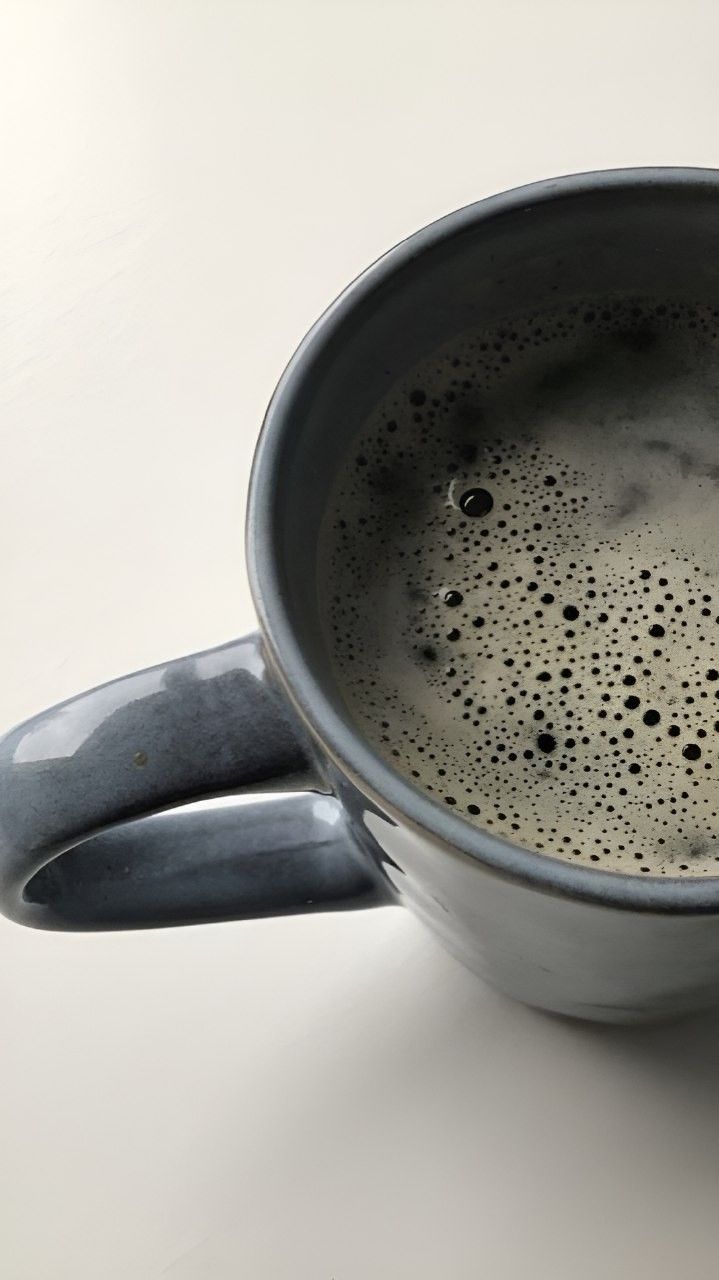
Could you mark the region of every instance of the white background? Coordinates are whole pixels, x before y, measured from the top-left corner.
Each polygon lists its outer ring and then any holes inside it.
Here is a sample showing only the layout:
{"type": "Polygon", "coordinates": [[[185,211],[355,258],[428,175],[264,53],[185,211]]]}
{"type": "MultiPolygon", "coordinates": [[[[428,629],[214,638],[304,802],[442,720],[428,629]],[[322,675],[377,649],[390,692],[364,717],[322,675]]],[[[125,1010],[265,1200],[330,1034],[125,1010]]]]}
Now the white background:
{"type": "MultiPolygon", "coordinates": [[[[114,674],[222,641],[254,626],[243,561],[243,509],[251,455],[264,408],[285,362],[310,323],[346,282],[387,247],[429,220],[487,193],[542,176],[617,164],[719,164],[719,11],[715,4],[655,0],[329,3],[316,0],[105,0],[4,3],[0,10],[0,728],[114,674]]],[[[40,935],[0,921],[0,1272],[5,1280],[535,1280],[703,1277],[715,1274],[719,1177],[719,1018],[651,1031],[597,1029],[553,1020],[500,999],[445,956],[406,912],[384,911],[112,936],[40,935]]]]}

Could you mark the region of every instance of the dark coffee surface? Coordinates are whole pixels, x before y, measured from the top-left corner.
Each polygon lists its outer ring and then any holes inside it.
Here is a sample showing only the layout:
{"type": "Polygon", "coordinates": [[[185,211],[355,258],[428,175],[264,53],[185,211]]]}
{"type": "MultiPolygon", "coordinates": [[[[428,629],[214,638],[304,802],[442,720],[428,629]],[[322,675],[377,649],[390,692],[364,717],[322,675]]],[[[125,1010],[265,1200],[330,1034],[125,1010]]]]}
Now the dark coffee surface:
{"type": "Polygon", "coordinates": [[[332,494],[325,521],[320,583],[328,642],[349,711],[375,749],[415,785],[477,825],[549,855],[627,873],[719,875],[719,312],[660,300],[629,299],[583,303],[553,315],[524,316],[492,332],[470,332],[432,356],[396,386],[363,427],[332,494]]]}

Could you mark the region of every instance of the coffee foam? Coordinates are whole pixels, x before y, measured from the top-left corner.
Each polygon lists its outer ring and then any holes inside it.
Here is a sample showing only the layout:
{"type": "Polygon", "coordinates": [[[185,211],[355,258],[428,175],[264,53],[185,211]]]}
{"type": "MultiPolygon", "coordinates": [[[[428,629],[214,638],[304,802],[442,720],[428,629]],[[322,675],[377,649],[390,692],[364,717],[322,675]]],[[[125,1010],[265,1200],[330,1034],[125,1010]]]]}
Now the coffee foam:
{"type": "Polygon", "coordinates": [[[320,582],[326,637],[349,712],[376,750],[413,784],[475,824],[547,855],[619,872],[685,876],[719,874],[719,324],[719,309],[628,298],[578,304],[551,315],[527,315],[489,332],[472,331],[434,354],[399,382],[364,424],[336,481],[325,518],[320,582]]]}

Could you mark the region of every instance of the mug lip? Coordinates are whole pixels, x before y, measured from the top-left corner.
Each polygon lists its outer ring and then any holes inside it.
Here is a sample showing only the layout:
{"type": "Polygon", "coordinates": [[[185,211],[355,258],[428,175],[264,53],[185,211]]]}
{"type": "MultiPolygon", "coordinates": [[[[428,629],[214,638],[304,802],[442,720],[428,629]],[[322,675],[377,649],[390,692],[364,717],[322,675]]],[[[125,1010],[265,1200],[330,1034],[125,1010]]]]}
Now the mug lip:
{"type": "Polygon", "coordinates": [[[589,171],[536,181],[476,201],[436,219],[389,249],[349,284],[312,326],[291,358],[269,403],[255,451],[249,486],[246,529],[247,562],[251,590],[271,662],[291,700],[338,768],[362,791],[402,821],[440,841],[446,853],[464,855],[488,868],[546,892],[587,900],[610,907],[653,912],[719,913],[719,875],[688,879],[609,871],[566,862],[535,850],[523,848],[472,823],[433,800],[381,759],[350,720],[337,712],[305,658],[291,622],[284,595],[271,496],[280,479],[279,465],[284,439],[294,428],[297,400],[336,331],[389,278],[432,248],[471,227],[520,211],[529,212],[537,206],[603,191],[711,189],[719,193],[719,168],[652,166],[589,171]]]}

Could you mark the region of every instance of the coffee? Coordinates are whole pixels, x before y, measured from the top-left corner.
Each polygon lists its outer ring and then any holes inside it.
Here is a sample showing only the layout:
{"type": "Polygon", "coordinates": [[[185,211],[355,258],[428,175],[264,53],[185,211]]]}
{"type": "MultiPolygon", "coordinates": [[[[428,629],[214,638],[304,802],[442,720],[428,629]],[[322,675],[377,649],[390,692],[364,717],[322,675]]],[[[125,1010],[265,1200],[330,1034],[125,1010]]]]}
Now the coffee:
{"type": "Polygon", "coordinates": [[[719,873],[719,309],[659,299],[616,298],[584,301],[558,312],[517,317],[493,331],[467,331],[401,378],[364,424],[334,486],[325,519],[320,583],[328,645],[347,708],[372,746],[415,785],[482,828],[553,857],[624,873],[689,876],[719,873]]]}

